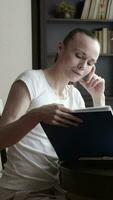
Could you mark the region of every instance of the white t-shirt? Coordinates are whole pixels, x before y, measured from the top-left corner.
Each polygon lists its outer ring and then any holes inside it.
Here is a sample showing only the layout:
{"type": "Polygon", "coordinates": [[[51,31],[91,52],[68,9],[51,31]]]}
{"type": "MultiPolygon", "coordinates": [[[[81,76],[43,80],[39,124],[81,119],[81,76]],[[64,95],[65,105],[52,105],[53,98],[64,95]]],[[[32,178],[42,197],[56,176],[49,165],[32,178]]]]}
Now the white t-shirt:
{"type": "MultiPolygon", "coordinates": [[[[8,160],[5,166],[5,170],[3,171],[3,175],[0,181],[0,186],[6,188],[16,190],[41,190],[50,188],[50,187],[58,184],[58,158],[53,148],[41,126],[39,122],[26,136],[25,136],[16,144],[12,146],[8,149],[7,156],[8,160]]],[[[85,106],[83,99],[80,93],[76,88],[69,84],[65,89],[65,98],[58,98],[48,83],[42,70],[28,70],[20,75],[16,80],[22,80],[26,85],[30,94],[31,98],[31,103],[29,107],[28,111],[34,108],[39,107],[46,104],[57,103],[63,104],[67,107],[73,109],[80,108],[84,108],[85,106]]]]}

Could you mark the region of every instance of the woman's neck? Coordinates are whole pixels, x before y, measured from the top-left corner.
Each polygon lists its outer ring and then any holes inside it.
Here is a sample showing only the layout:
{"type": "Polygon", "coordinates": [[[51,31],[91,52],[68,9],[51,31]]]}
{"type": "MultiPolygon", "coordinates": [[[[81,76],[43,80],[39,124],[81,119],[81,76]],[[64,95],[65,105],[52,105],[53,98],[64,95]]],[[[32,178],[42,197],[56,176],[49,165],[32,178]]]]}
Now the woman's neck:
{"type": "Polygon", "coordinates": [[[51,68],[48,68],[44,70],[43,71],[45,76],[48,83],[58,96],[62,96],[65,88],[68,83],[69,82],[65,80],[65,77],[63,80],[63,76],[62,72],[54,67],[49,67],[51,68]]]}

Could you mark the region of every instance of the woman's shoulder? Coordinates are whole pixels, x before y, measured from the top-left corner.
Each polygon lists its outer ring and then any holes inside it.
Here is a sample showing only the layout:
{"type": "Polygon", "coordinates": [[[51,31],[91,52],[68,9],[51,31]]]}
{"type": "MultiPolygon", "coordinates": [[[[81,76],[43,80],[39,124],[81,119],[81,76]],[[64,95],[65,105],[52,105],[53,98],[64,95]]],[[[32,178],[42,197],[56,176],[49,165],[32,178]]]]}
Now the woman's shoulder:
{"type": "Polygon", "coordinates": [[[20,74],[20,76],[26,75],[27,76],[40,75],[41,75],[42,71],[41,69],[33,70],[35,69],[29,69],[25,71],[20,74]]]}
{"type": "Polygon", "coordinates": [[[41,69],[33,70],[35,69],[29,69],[25,71],[20,74],[17,78],[18,79],[24,79],[28,80],[37,81],[41,79],[42,79],[43,74],[41,69]]]}
{"type": "Polygon", "coordinates": [[[20,80],[24,82],[28,89],[30,94],[31,98],[32,99],[36,98],[39,93],[40,93],[41,89],[42,87],[43,89],[43,74],[42,70],[36,70],[31,69],[27,70],[23,72],[18,76],[16,80],[20,80]]]}

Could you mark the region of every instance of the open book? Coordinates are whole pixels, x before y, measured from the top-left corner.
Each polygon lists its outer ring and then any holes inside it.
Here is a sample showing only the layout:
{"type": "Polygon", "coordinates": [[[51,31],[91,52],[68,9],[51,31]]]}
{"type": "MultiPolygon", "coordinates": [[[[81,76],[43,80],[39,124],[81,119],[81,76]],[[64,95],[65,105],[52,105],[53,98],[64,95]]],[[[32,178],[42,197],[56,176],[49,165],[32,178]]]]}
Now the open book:
{"type": "Polygon", "coordinates": [[[54,148],[58,156],[61,161],[70,161],[82,158],[99,157],[112,157],[113,155],[113,112],[111,106],[106,106],[102,107],[91,107],[83,109],[73,111],[72,114],[79,117],[83,119],[83,123],[78,126],[79,127],[70,126],[67,128],[59,126],[51,125],[49,125],[42,123],[41,124],[50,141],[54,148]]]}
{"type": "Polygon", "coordinates": [[[81,113],[86,112],[84,113],[89,112],[104,112],[102,111],[106,112],[104,111],[110,111],[112,114],[113,116],[113,111],[110,105],[106,105],[108,106],[103,106],[89,107],[85,107],[87,108],[73,110],[74,113],[79,113],[83,112],[81,113]]]}

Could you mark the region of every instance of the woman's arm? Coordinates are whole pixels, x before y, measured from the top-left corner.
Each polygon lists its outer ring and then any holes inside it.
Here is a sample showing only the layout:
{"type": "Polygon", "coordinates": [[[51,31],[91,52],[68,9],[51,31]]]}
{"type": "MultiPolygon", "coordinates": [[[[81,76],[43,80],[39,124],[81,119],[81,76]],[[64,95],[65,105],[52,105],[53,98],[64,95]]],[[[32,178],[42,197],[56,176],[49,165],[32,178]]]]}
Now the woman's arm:
{"type": "Polygon", "coordinates": [[[104,106],[105,104],[105,93],[104,95],[105,89],[105,80],[101,77],[96,74],[95,73],[95,68],[92,68],[91,72],[88,75],[87,80],[82,79],[79,81],[81,85],[85,88],[92,97],[94,106],[104,106]]]}
{"type": "Polygon", "coordinates": [[[5,107],[0,121],[0,147],[1,149],[7,147],[8,147],[16,143],[21,139],[32,129],[40,122],[42,122],[53,125],[59,125],[67,127],[68,125],[72,125],[77,126],[83,121],[78,118],[79,117],[74,117],[71,113],[70,115],[71,110],[66,108],[62,105],[56,104],[51,104],[42,106],[38,108],[33,109],[28,112],[27,111],[31,102],[29,92],[26,86],[21,80],[15,82],[11,88],[5,107]]]}
{"type": "Polygon", "coordinates": [[[17,142],[38,123],[38,118],[36,122],[36,120],[32,118],[32,114],[29,111],[26,115],[25,113],[26,113],[31,101],[30,98],[29,92],[25,84],[21,81],[16,81],[12,86],[6,103],[0,122],[0,148],[3,148],[11,145],[17,142]]]}

